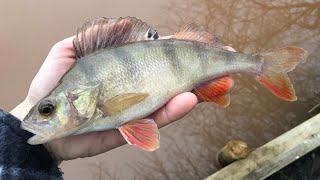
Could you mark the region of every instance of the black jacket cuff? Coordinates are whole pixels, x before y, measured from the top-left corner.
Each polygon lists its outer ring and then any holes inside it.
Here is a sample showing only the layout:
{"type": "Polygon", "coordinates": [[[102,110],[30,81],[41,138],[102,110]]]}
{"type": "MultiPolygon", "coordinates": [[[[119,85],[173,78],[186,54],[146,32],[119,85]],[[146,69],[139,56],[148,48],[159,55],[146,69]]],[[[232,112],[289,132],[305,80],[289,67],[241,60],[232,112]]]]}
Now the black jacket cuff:
{"type": "Polygon", "coordinates": [[[16,118],[10,114],[0,109],[0,169],[1,167],[0,175],[0,179],[62,179],[62,174],[59,169],[56,162],[52,158],[48,152],[43,145],[28,145],[27,140],[34,135],[20,128],[21,122],[16,118]]]}

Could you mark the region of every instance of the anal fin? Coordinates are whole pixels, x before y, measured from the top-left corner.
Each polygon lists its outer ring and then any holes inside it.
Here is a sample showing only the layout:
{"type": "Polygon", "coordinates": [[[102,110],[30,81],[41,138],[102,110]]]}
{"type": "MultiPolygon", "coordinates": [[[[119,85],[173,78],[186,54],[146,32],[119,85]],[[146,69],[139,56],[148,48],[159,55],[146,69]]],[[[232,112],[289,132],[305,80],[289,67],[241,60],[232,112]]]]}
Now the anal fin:
{"type": "Polygon", "coordinates": [[[230,94],[226,94],[226,95],[219,96],[213,99],[212,101],[218,105],[224,107],[225,107],[229,106],[230,102],[230,94]]]}
{"type": "Polygon", "coordinates": [[[229,76],[224,76],[213,80],[194,89],[193,92],[201,101],[209,102],[213,102],[220,106],[227,107],[230,103],[230,94],[229,94],[233,87],[234,83],[233,79],[229,76]]]}
{"type": "Polygon", "coordinates": [[[153,151],[159,148],[159,141],[160,137],[157,125],[152,119],[144,119],[140,120],[137,120],[129,122],[124,124],[120,127],[118,128],[123,137],[125,138],[128,143],[137,147],[143,150],[149,151],[153,151]]]}

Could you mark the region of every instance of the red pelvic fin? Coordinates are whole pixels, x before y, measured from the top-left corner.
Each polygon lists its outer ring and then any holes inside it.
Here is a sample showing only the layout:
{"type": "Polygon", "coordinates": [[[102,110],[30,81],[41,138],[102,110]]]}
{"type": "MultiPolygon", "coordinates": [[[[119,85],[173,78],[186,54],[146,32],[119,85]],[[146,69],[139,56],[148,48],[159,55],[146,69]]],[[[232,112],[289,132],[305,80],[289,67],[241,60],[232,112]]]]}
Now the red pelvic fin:
{"type": "Polygon", "coordinates": [[[118,128],[123,137],[125,138],[128,143],[137,147],[143,150],[149,151],[153,151],[159,148],[160,145],[159,142],[160,137],[157,125],[152,119],[143,119],[141,120],[137,120],[129,122],[124,124],[120,127],[118,128]]]}
{"type": "Polygon", "coordinates": [[[200,86],[194,89],[193,91],[200,100],[207,102],[213,102],[221,106],[225,107],[229,105],[230,103],[230,96],[229,94],[233,87],[234,83],[233,79],[229,76],[223,76],[200,86]]]}
{"type": "Polygon", "coordinates": [[[214,103],[215,103],[220,106],[225,107],[229,106],[230,102],[230,94],[225,94],[227,95],[219,96],[218,97],[214,99],[214,103]]]}

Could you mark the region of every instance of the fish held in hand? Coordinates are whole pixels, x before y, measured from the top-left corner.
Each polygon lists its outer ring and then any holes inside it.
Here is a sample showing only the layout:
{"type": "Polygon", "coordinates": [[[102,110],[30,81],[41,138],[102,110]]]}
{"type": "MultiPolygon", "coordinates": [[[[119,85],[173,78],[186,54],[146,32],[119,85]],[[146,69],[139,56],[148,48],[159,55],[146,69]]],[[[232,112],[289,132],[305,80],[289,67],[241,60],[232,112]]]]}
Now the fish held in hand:
{"type": "Polygon", "coordinates": [[[163,106],[174,97],[181,93],[191,91],[196,94],[199,100],[207,102],[212,102],[220,106],[227,107],[230,102],[230,93],[235,83],[230,75],[234,73],[250,73],[262,84],[278,97],[292,102],[297,99],[287,73],[295,68],[298,64],[306,59],[306,51],[297,47],[291,47],[281,48],[274,51],[256,54],[242,54],[225,50],[222,43],[214,36],[206,31],[200,26],[193,24],[188,25],[168,39],[160,39],[156,31],[151,27],[140,20],[130,17],[125,18],[99,18],[80,27],[74,40],[74,48],[77,59],[76,63],[63,77],[55,89],[45,98],[36,104],[22,122],[22,128],[36,134],[27,141],[31,144],[39,144],[63,137],[95,131],[99,131],[111,129],[118,129],[129,144],[136,146],[144,150],[153,151],[159,147],[159,131],[154,120],[145,118],[163,106]]]}

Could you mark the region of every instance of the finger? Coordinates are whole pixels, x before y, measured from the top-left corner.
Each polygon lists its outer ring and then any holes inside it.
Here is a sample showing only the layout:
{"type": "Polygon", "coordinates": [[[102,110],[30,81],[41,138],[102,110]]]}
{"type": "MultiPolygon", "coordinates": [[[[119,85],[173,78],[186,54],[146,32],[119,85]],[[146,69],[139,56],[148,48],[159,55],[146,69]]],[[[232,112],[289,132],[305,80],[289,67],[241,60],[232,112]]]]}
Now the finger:
{"type": "Polygon", "coordinates": [[[53,49],[58,48],[56,49],[62,48],[67,49],[65,48],[69,49],[73,49],[73,41],[75,37],[76,36],[73,36],[66,38],[61,41],[57,42],[53,47],[53,49]]]}
{"type": "MultiPolygon", "coordinates": [[[[119,130],[117,129],[114,129],[106,131],[101,131],[99,135],[98,136],[99,142],[98,140],[98,145],[100,145],[99,154],[113,149],[123,145],[127,144],[126,140],[124,138],[121,134],[119,130]]],[[[93,154],[94,152],[94,148],[92,152],[93,154]]]]}
{"type": "Polygon", "coordinates": [[[74,36],[67,38],[55,44],[50,51],[45,61],[40,70],[43,68],[44,69],[49,68],[53,68],[55,72],[58,71],[62,71],[58,74],[64,74],[69,68],[76,60],[76,59],[73,47],[73,40],[75,36],[74,36]]]}
{"type": "Polygon", "coordinates": [[[233,48],[229,46],[224,46],[223,48],[226,50],[234,52],[235,52],[237,51],[233,48]]]}
{"type": "Polygon", "coordinates": [[[179,95],[178,95],[171,100],[163,107],[151,115],[151,116],[155,121],[157,123],[159,128],[160,128],[170,123],[183,117],[184,116],[194,108],[198,102],[197,98],[194,94],[190,92],[186,92],[179,95]]]}
{"type": "Polygon", "coordinates": [[[76,36],[71,36],[73,37],[69,37],[55,44],[50,51],[47,58],[48,60],[53,59],[67,58],[71,58],[75,59],[75,55],[73,45],[73,41],[75,37],[76,36]]]}
{"type": "Polygon", "coordinates": [[[61,78],[68,70],[74,63],[76,60],[73,49],[73,37],[69,37],[55,44],[49,53],[46,59],[39,70],[32,82],[28,94],[28,98],[33,105],[35,103],[45,96],[53,89],[61,78]]]}
{"type": "Polygon", "coordinates": [[[97,132],[93,132],[85,134],[79,135],[77,137],[79,141],[75,144],[83,146],[81,147],[77,147],[80,149],[74,149],[75,154],[78,154],[82,156],[80,157],[89,157],[97,155],[113,149],[126,144],[126,141],[122,136],[118,129],[114,129],[110,130],[97,132]],[[88,153],[83,155],[84,149],[89,148],[84,152],[88,153]]]}
{"type": "Polygon", "coordinates": [[[54,140],[46,144],[46,147],[49,151],[54,152],[54,155],[57,160],[68,160],[75,159],[81,157],[89,157],[97,155],[105,152],[120,146],[126,144],[125,139],[121,135],[119,131],[115,129],[111,130],[95,132],[92,132],[79,135],[71,136],[59,139],[54,140]]]}
{"type": "Polygon", "coordinates": [[[161,39],[169,39],[173,37],[173,35],[168,35],[170,36],[163,36],[159,38],[161,39]]]}

